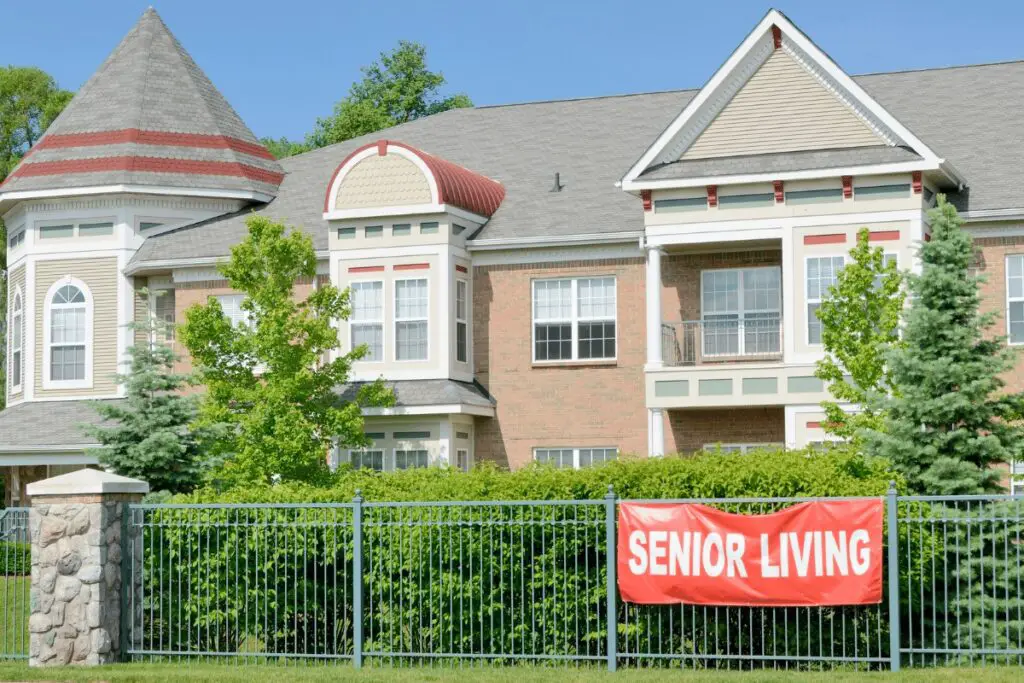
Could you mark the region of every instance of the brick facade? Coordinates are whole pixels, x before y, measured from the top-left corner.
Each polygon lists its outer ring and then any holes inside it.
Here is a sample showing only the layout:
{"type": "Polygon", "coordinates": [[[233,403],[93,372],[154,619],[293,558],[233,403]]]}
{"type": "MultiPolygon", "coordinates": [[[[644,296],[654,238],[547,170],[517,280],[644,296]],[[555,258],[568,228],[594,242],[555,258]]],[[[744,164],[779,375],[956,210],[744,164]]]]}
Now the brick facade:
{"type": "MultiPolygon", "coordinates": [[[[1024,236],[1016,237],[987,237],[975,239],[977,248],[976,263],[977,274],[984,276],[984,282],[980,283],[981,307],[982,312],[995,312],[998,317],[992,329],[996,335],[1008,335],[1007,325],[1006,256],[1024,253],[1024,236]]],[[[1017,364],[1005,377],[1008,391],[1024,391],[1024,358],[1018,358],[1017,364]]]]}
{"type": "Polygon", "coordinates": [[[647,428],[643,370],[645,359],[645,267],[639,258],[474,267],[473,336],[476,378],[497,398],[497,414],[494,419],[478,418],[476,434],[476,459],[514,468],[530,463],[534,446],[615,446],[623,453],[647,453],[647,428]],[[536,366],[532,361],[531,283],[532,279],[615,275],[617,288],[617,361],[536,366]]]}
{"type": "Polygon", "coordinates": [[[668,254],[662,260],[662,308],[664,321],[690,321],[699,320],[701,316],[701,271],[706,270],[751,267],[782,266],[782,251],[775,250],[736,251],[695,254],[668,254]]]}
{"type": "Polygon", "coordinates": [[[666,433],[666,452],[688,453],[700,450],[707,444],[720,443],[726,444],[733,443],[751,444],[756,443],[785,443],[784,407],[759,407],[754,408],[727,408],[678,410],[668,411],[669,429],[666,433]]]}

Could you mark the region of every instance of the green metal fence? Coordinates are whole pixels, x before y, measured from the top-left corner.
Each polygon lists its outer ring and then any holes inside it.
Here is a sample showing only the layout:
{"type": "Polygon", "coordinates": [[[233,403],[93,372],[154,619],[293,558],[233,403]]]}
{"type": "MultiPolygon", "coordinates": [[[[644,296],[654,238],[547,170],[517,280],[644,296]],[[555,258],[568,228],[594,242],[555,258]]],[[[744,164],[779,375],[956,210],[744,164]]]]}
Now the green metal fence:
{"type": "Polygon", "coordinates": [[[30,605],[30,552],[28,528],[28,508],[8,508],[0,510],[0,604],[0,659],[19,659],[28,657],[28,624],[30,605]]]}
{"type": "MultiPolygon", "coordinates": [[[[349,661],[355,666],[392,665],[459,666],[524,662],[609,668],[669,667],[711,669],[895,669],[899,667],[991,663],[1019,665],[1024,661],[1024,596],[1022,592],[1021,527],[1024,497],[898,497],[893,490],[886,498],[885,599],[877,606],[808,608],[759,608],[633,605],[618,601],[615,575],[616,499],[574,501],[378,503],[355,499],[352,503],[315,505],[131,505],[124,519],[122,651],[133,659],[217,658],[238,661],[349,661]]],[[[25,575],[10,593],[4,639],[4,656],[24,656],[27,650],[28,580],[25,575]]],[[[768,512],[809,499],[685,499],[748,515],[768,512]]],[[[27,539],[27,513],[21,509],[0,516],[0,529],[19,542],[27,539]]]]}

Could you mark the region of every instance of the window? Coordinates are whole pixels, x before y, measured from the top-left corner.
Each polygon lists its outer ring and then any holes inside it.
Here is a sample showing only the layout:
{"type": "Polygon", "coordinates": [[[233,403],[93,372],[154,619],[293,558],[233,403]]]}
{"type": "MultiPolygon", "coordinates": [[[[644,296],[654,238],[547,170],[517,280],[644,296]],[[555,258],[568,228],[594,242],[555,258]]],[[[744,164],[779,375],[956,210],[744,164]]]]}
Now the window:
{"type": "Polygon", "coordinates": [[[456,280],[456,309],[455,313],[456,323],[456,360],[463,363],[468,362],[468,303],[467,299],[468,285],[467,281],[463,280],[456,280]]]}
{"type": "Polygon", "coordinates": [[[364,233],[366,238],[374,238],[383,236],[383,226],[366,226],[364,233]]]}
{"type": "Polygon", "coordinates": [[[165,224],[161,222],[141,221],[139,223],[139,230],[142,232],[159,227],[165,224]]]}
{"type": "Polygon", "coordinates": [[[24,319],[23,314],[23,302],[21,292],[16,290],[13,301],[11,319],[11,362],[10,373],[12,389],[16,391],[20,389],[22,382],[23,334],[24,319]]]}
{"type": "Polygon", "coordinates": [[[354,349],[363,344],[367,345],[367,353],[361,360],[371,362],[384,361],[383,342],[383,281],[373,281],[371,282],[355,282],[351,283],[352,311],[350,322],[351,348],[354,349]]]}
{"type": "Polygon", "coordinates": [[[1010,255],[1006,257],[1007,299],[1007,320],[1009,344],[1024,344],[1024,255],[1010,255]]]}
{"type": "Polygon", "coordinates": [[[150,313],[157,323],[157,337],[154,341],[168,343],[174,341],[175,325],[175,293],[173,289],[166,289],[152,291],[149,300],[151,308],[150,313]]]}
{"type": "Polygon", "coordinates": [[[108,222],[101,223],[81,224],[78,227],[78,235],[81,237],[108,236],[113,234],[113,223],[108,222]]]}
{"type": "Polygon", "coordinates": [[[394,451],[394,470],[400,470],[418,468],[424,468],[429,466],[429,456],[428,451],[424,449],[404,450],[399,449],[394,451]]]}
{"type": "Polygon", "coordinates": [[[467,228],[464,226],[457,224],[452,224],[452,230],[454,235],[459,235],[463,233],[467,228]]]}
{"type": "Polygon", "coordinates": [[[822,301],[828,296],[829,288],[836,283],[838,272],[842,269],[844,262],[844,256],[830,256],[826,257],[811,257],[806,260],[806,275],[807,339],[808,344],[820,344],[822,328],[817,316],[817,312],[822,301]]]}
{"type": "Polygon", "coordinates": [[[24,243],[25,237],[25,230],[21,230],[18,232],[10,235],[8,239],[9,245],[9,249],[14,249],[18,247],[24,243]]]}
{"type": "Polygon", "coordinates": [[[471,467],[469,456],[469,449],[456,449],[456,458],[455,465],[458,470],[465,472],[470,471],[471,467]]]}
{"type": "Polygon", "coordinates": [[[429,439],[431,435],[430,430],[424,431],[416,430],[418,431],[397,431],[393,432],[393,438],[397,440],[429,439]]]}
{"type": "Polygon", "coordinates": [[[723,453],[734,453],[747,454],[752,451],[763,449],[770,449],[783,450],[783,444],[777,443],[713,443],[704,445],[703,449],[707,451],[719,451],[723,453]]]}
{"type": "Polygon", "coordinates": [[[411,224],[396,224],[392,226],[392,235],[397,237],[398,236],[407,236],[411,234],[411,224]]]}
{"type": "Polygon", "coordinates": [[[701,319],[703,356],[772,354],[781,352],[781,270],[777,267],[702,271],[702,304],[701,319]]]}
{"type": "Polygon", "coordinates": [[[85,382],[87,377],[88,302],[82,289],[74,284],[68,283],[57,287],[50,297],[48,304],[48,345],[47,356],[49,367],[48,377],[50,382],[85,382]]]}
{"type": "Polygon", "coordinates": [[[215,297],[220,304],[224,315],[230,320],[233,326],[250,325],[252,320],[251,314],[241,307],[245,299],[245,294],[232,294],[230,295],[219,295],[215,297]]]}
{"type": "Polygon", "coordinates": [[[855,186],[854,191],[854,199],[881,199],[897,197],[910,197],[910,183],[906,184],[890,184],[871,186],[855,186]]]}
{"type": "Polygon", "coordinates": [[[74,233],[74,225],[56,225],[54,226],[42,226],[39,230],[39,236],[41,239],[64,238],[73,237],[74,233]]]}
{"type": "Polygon", "coordinates": [[[356,227],[342,227],[337,229],[337,239],[355,239],[356,235],[356,227]]]}
{"type": "Polygon", "coordinates": [[[594,465],[598,465],[616,460],[618,456],[618,448],[535,448],[534,455],[536,462],[560,468],[570,468],[577,469],[594,465]]]}
{"type": "Polygon", "coordinates": [[[843,192],[842,188],[827,188],[823,189],[788,191],[785,192],[785,200],[787,204],[806,204],[819,203],[842,202],[843,198],[843,192]]]}
{"type": "Polygon", "coordinates": [[[425,222],[420,224],[420,229],[419,227],[420,234],[437,234],[439,231],[439,222],[425,222]]]}
{"type": "Polygon", "coordinates": [[[614,277],[547,280],[535,280],[533,287],[534,361],[612,359],[616,358],[616,283],[614,277]]]}
{"type": "MultiPolygon", "coordinates": [[[[885,253],[883,256],[883,264],[886,268],[891,263],[897,264],[898,268],[898,255],[894,253],[885,253]]],[[[874,278],[874,287],[877,289],[881,288],[883,276],[879,275],[874,278]]]]}
{"type": "Polygon", "coordinates": [[[701,211],[707,209],[707,195],[698,197],[670,199],[654,200],[654,209],[655,213],[664,213],[694,211],[701,211]]]}
{"type": "Polygon", "coordinates": [[[364,450],[354,450],[350,451],[350,461],[354,469],[370,469],[376,471],[384,471],[384,451],[377,449],[366,449],[364,450]]]}
{"type": "Polygon", "coordinates": [[[426,278],[395,281],[395,357],[397,361],[416,360],[426,360],[428,356],[428,299],[426,278]]]}

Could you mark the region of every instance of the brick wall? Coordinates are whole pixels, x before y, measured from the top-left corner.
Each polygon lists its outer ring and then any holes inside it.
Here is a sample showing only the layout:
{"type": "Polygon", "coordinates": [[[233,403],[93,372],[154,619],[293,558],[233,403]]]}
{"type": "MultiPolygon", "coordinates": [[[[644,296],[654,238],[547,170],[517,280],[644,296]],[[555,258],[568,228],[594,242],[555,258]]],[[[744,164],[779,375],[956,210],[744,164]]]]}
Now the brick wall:
{"type": "Polygon", "coordinates": [[[689,409],[668,411],[669,428],[666,433],[666,452],[688,453],[700,450],[707,444],[718,443],[785,443],[784,407],[759,407],[753,408],[689,409]]]}
{"type": "Polygon", "coordinates": [[[547,446],[616,446],[622,452],[646,454],[647,436],[643,367],[645,360],[645,268],[641,258],[474,267],[473,335],[476,376],[497,399],[496,419],[479,419],[476,431],[476,459],[514,468],[532,461],[532,448],[547,446]],[[535,278],[614,275],[617,283],[617,361],[584,365],[535,366],[532,361],[531,281],[535,278]]]}
{"type": "MultiPolygon", "coordinates": [[[[1024,237],[989,237],[976,239],[975,243],[978,248],[976,256],[976,267],[978,274],[984,276],[985,281],[980,284],[981,300],[981,311],[986,312],[995,312],[998,317],[992,329],[995,334],[1004,335],[1008,334],[1006,318],[1006,256],[1014,254],[1024,254],[1024,237]]],[[[1024,391],[1024,356],[1018,358],[1017,366],[1005,376],[1008,391],[1024,391]]]]}

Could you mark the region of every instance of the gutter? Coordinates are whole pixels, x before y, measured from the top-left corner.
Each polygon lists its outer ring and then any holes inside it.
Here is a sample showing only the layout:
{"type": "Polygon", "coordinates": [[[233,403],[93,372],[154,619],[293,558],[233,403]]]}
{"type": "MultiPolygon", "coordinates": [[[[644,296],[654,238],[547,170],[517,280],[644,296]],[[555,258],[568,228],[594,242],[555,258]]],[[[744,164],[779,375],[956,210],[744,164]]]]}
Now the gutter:
{"type": "MultiPolygon", "coordinates": [[[[229,254],[221,256],[174,259],[155,259],[129,263],[123,271],[124,275],[136,275],[147,271],[172,269],[181,267],[210,266],[218,265],[228,258],[229,254]]],[[[329,259],[329,251],[315,251],[317,261],[329,259]]]]}

